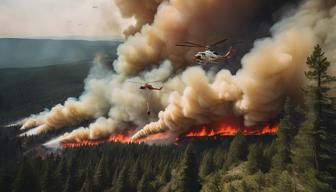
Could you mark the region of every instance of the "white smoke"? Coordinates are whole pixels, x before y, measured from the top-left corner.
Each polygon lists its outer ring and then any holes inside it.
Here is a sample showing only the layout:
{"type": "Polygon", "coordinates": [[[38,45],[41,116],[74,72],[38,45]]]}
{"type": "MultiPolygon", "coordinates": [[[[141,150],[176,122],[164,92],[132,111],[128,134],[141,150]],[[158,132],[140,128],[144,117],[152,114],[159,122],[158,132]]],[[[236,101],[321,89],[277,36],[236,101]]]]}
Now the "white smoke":
{"type": "MultiPolygon", "coordinates": [[[[297,9],[295,13],[286,17],[272,27],[271,32],[271,37],[256,41],[253,48],[241,59],[242,67],[235,76],[229,71],[224,69],[217,72],[213,70],[204,70],[201,66],[182,68],[190,63],[190,55],[195,51],[186,49],[176,49],[175,43],[190,39],[198,39],[202,42],[208,42],[215,38],[219,39],[219,34],[228,34],[232,31],[238,30],[236,23],[228,21],[228,25],[222,25],[222,18],[229,15],[233,16],[233,20],[238,23],[246,17],[237,16],[230,8],[235,7],[239,13],[243,12],[254,1],[248,0],[242,7],[242,1],[213,1],[199,0],[192,3],[182,0],[173,0],[169,1],[150,1],[150,10],[154,10],[154,17],[144,16],[142,12],[136,13],[139,18],[148,18],[137,22],[145,25],[140,28],[136,26],[124,44],[118,48],[119,59],[115,61],[114,66],[117,73],[108,72],[104,74],[104,69],[98,70],[100,75],[92,75],[87,82],[86,91],[78,100],[72,99],[67,100],[64,105],[57,105],[49,111],[24,120],[22,129],[36,128],[26,134],[36,134],[77,124],[87,119],[98,119],[87,127],[82,127],[60,137],[56,140],[74,142],[86,139],[96,139],[105,138],[116,132],[126,131],[131,128],[135,128],[139,131],[131,138],[137,139],[161,132],[169,132],[178,134],[186,131],[192,126],[211,122],[232,114],[244,117],[244,122],[247,126],[270,120],[282,110],[284,98],[288,96],[295,97],[300,96],[300,88],[304,83],[304,71],[306,58],[312,51],[313,46],[319,42],[325,50],[332,64],[336,62],[336,27],[336,8],[331,1],[320,1],[312,0],[304,1],[297,9]],[[129,81],[153,81],[164,79],[163,91],[145,91],[139,90],[137,85],[129,81]],[[146,115],[148,102],[152,115],[146,115]]],[[[129,1],[123,5],[124,14],[130,16],[127,12],[127,6],[138,6],[129,1]]],[[[332,66],[331,73],[335,74],[336,67],[332,66]]]]}

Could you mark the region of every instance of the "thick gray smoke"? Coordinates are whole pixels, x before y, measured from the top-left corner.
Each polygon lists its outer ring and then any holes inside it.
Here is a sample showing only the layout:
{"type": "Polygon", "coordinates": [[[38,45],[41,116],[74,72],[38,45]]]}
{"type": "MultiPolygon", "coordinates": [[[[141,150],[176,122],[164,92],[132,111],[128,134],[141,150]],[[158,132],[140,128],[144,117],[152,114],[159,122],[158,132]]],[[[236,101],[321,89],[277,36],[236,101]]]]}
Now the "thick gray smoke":
{"type": "MultiPolygon", "coordinates": [[[[50,110],[24,120],[22,129],[34,128],[23,134],[36,134],[77,124],[87,119],[98,119],[87,127],[82,127],[60,137],[58,141],[76,142],[85,139],[96,139],[105,138],[113,133],[126,131],[131,128],[136,128],[137,132],[133,135],[133,139],[143,138],[155,133],[166,132],[177,134],[187,131],[192,126],[211,122],[232,114],[244,117],[244,122],[247,126],[270,120],[281,111],[285,96],[298,97],[304,81],[303,77],[306,58],[311,52],[314,45],[320,43],[325,50],[332,64],[336,62],[336,32],[336,8],[333,1],[313,0],[304,1],[296,10],[282,19],[271,28],[271,36],[266,38],[255,41],[254,46],[241,60],[242,67],[234,76],[229,70],[223,69],[219,71],[203,69],[201,66],[185,67],[193,64],[191,57],[197,50],[192,49],[176,48],[175,44],[187,40],[196,40],[202,43],[209,43],[227,36],[235,36],[245,29],[243,25],[262,6],[265,1],[249,0],[228,1],[204,0],[187,1],[183,0],[157,1],[151,0],[146,5],[136,1],[118,1],[122,14],[127,17],[135,16],[137,24],[129,29],[127,39],[118,49],[118,58],[114,63],[114,68],[116,72],[106,71],[97,64],[88,80],[85,93],[78,99],[68,99],[64,105],[58,105],[50,110]],[[160,79],[165,79],[163,91],[143,91],[129,81],[152,81],[160,79]],[[152,116],[146,115],[147,103],[151,107],[152,116]]],[[[334,65],[330,73],[336,73],[334,65]]]]}

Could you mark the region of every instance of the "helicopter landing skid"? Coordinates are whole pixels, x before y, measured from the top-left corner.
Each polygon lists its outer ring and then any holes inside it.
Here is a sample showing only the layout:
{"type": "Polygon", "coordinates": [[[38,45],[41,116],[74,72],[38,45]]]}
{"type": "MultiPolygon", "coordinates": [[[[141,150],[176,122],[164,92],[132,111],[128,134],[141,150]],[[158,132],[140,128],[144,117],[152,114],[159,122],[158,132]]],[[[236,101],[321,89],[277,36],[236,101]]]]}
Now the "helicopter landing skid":
{"type": "Polygon", "coordinates": [[[207,62],[205,62],[197,61],[196,64],[204,66],[211,64],[221,64],[222,62],[213,61],[207,62]]]}
{"type": "Polygon", "coordinates": [[[196,64],[199,65],[205,65],[210,64],[208,62],[196,61],[196,64]]]}

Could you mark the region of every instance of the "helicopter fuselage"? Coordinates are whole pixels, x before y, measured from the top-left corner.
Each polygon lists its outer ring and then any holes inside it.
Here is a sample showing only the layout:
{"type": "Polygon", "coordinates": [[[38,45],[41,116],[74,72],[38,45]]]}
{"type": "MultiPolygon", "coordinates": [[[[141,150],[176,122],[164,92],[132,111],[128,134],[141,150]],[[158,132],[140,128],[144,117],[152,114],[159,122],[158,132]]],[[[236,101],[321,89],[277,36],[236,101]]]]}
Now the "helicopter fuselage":
{"type": "Polygon", "coordinates": [[[139,89],[147,90],[145,89],[152,90],[161,90],[162,88],[163,87],[157,88],[153,87],[151,84],[145,83],[145,84],[139,87],[139,89]]]}
{"type": "Polygon", "coordinates": [[[222,55],[220,54],[215,53],[217,52],[210,50],[214,47],[227,41],[229,39],[224,39],[208,45],[206,45],[199,43],[189,42],[191,41],[186,41],[180,44],[176,44],[176,46],[182,47],[197,48],[203,48],[206,50],[196,53],[194,56],[195,61],[200,64],[208,64],[214,62],[218,62],[221,60],[225,60],[230,58],[231,56],[235,51],[235,49],[231,46],[227,52],[222,55]]]}
{"type": "Polygon", "coordinates": [[[224,60],[230,58],[231,55],[234,51],[235,50],[231,47],[224,55],[220,55],[213,51],[208,49],[208,50],[203,51],[198,53],[194,55],[196,62],[201,63],[207,64],[212,62],[216,62],[220,60],[224,60]]]}
{"type": "Polygon", "coordinates": [[[206,50],[206,51],[199,52],[194,56],[197,62],[201,62],[208,63],[215,61],[219,59],[219,55],[215,54],[216,53],[210,50],[206,50]]]}

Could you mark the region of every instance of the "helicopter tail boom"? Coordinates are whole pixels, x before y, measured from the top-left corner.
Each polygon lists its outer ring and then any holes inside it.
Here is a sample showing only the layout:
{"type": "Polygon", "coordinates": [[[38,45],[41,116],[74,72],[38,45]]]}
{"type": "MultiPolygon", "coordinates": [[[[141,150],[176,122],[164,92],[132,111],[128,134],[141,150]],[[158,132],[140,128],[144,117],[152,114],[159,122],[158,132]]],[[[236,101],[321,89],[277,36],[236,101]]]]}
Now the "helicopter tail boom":
{"type": "Polygon", "coordinates": [[[224,59],[230,58],[233,53],[234,55],[234,53],[236,50],[232,47],[230,47],[228,51],[219,58],[224,59]]]}

